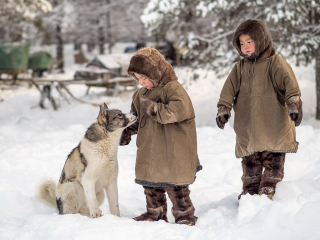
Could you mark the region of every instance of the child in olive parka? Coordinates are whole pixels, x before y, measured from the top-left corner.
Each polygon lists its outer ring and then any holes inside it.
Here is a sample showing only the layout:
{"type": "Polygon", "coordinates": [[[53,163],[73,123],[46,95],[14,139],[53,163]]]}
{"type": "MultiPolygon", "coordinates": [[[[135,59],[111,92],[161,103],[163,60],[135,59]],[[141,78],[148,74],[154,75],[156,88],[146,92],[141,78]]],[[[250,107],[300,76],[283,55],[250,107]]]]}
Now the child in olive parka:
{"type": "Polygon", "coordinates": [[[271,199],[275,193],[276,184],[284,178],[285,153],[295,153],[299,147],[296,141],[295,126],[299,126],[303,117],[301,95],[297,81],[290,65],[276,53],[272,45],[272,40],[267,27],[262,21],[250,19],[240,24],[233,35],[233,44],[243,59],[236,63],[228,77],[221,92],[219,101],[217,105],[218,109],[216,120],[218,127],[223,129],[225,124],[231,116],[231,107],[235,111],[234,128],[236,135],[236,157],[242,159],[243,174],[242,178],[243,184],[243,191],[239,196],[246,194],[265,194],[271,199]]]}
{"type": "Polygon", "coordinates": [[[172,212],[176,223],[190,225],[194,225],[197,219],[194,215],[195,209],[190,198],[190,191],[188,186],[194,182],[196,172],[202,168],[199,162],[197,151],[197,141],[194,110],[190,99],[187,93],[178,80],[172,67],[156,49],[149,47],[141,49],[132,56],[128,70],[128,74],[134,77],[144,87],[139,89],[134,93],[131,108],[131,112],[136,112],[138,116],[138,120],[135,124],[124,130],[121,140],[121,145],[126,145],[130,140],[132,134],[137,134],[137,155],[135,172],[136,176],[135,182],[143,186],[147,202],[147,212],[133,219],[139,221],[154,221],[163,220],[167,221],[167,206],[165,193],[167,193],[173,205],[172,212]]]}

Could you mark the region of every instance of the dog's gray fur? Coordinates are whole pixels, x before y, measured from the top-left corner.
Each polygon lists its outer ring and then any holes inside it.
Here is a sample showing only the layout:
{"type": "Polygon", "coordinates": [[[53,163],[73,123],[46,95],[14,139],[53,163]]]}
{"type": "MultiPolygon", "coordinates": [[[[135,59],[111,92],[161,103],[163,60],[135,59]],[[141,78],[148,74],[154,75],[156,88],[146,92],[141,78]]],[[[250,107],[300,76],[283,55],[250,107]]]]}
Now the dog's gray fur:
{"type": "Polygon", "coordinates": [[[100,107],[99,116],[95,122],[89,127],[79,145],[71,151],[64,165],[58,185],[52,180],[47,180],[40,185],[38,195],[39,199],[48,205],[57,208],[60,214],[74,214],[78,213],[95,218],[102,216],[99,206],[104,202],[105,195],[104,190],[106,191],[111,214],[120,216],[118,201],[117,179],[118,173],[117,148],[118,148],[122,131],[136,121],[136,117],[132,114],[124,114],[119,110],[109,110],[106,103],[100,107]]]}

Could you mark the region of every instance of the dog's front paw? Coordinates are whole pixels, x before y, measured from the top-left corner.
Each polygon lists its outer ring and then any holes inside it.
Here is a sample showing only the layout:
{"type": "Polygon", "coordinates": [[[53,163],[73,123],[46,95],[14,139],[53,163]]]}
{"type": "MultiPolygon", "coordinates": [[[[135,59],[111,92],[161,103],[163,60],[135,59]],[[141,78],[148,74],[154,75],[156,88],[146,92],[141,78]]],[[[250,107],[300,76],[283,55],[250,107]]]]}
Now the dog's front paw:
{"type": "Polygon", "coordinates": [[[102,212],[99,208],[97,209],[92,213],[90,213],[90,217],[93,218],[98,218],[103,216],[102,213],[102,212]]]}

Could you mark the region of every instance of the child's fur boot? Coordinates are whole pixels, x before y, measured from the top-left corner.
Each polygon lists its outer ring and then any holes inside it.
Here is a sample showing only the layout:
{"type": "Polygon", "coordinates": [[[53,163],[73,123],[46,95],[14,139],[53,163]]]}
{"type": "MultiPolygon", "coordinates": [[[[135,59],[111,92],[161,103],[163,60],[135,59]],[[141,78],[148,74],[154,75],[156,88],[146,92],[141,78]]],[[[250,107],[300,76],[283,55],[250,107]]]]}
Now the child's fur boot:
{"type": "Polygon", "coordinates": [[[282,180],[284,176],[285,153],[281,153],[263,152],[261,156],[261,158],[263,162],[264,170],[259,188],[259,193],[260,195],[264,194],[266,195],[271,199],[272,199],[275,192],[276,184],[282,180]]]}
{"type": "Polygon", "coordinates": [[[168,222],[166,214],[167,212],[167,206],[165,192],[162,188],[148,187],[144,186],[147,204],[147,212],[139,216],[134,218],[134,220],[139,221],[154,221],[163,220],[167,222],[168,222]]]}
{"type": "Polygon", "coordinates": [[[181,186],[177,187],[170,187],[166,188],[169,196],[173,204],[172,211],[172,213],[175,218],[175,222],[179,224],[185,224],[190,226],[194,226],[197,220],[197,216],[194,216],[195,209],[193,205],[189,196],[190,195],[190,191],[188,187],[189,186],[185,186],[179,187],[181,186]]]}
{"type": "Polygon", "coordinates": [[[271,200],[275,192],[276,184],[282,180],[284,176],[285,153],[275,153],[267,151],[262,152],[256,152],[249,156],[244,157],[242,161],[243,173],[242,179],[243,183],[243,191],[238,197],[239,200],[243,194],[244,195],[248,193],[252,195],[254,194],[267,195],[271,200]],[[264,166],[264,171],[262,170],[264,166]]]}

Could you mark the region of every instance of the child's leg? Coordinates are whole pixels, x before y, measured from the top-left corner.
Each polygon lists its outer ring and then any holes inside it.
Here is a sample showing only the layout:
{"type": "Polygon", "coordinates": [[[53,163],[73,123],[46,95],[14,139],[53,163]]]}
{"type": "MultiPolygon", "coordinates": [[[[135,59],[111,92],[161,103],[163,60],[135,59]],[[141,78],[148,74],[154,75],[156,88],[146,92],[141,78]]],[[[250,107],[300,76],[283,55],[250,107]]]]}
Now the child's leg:
{"type": "Polygon", "coordinates": [[[172,213],[175,218],[175,222],[181,224],[186,224],[191,226],[195,225],[196,220],[197,222],[197,217],[194,216],[195,209],[189,196],[190,195],[190,191],[188,187],[189,186],[177,186],[175,187],[166,187],[165,190],[167,191],[168,195],[171,200],[173,204],[172,211],[172,213]]]}
{"type": "Polygon", "coordinates": [[[241,179],[242,179],[243,185],[243,191],[238,197],[239,200],[243,194],[244,195],[248,193],[252,195],[254,194],[258,194],[261,178],[262,173],[261,152],[255,152],[255,153],[249,156],[244,157],[242,161],[243,175],[241,179]]]}
{"type": "Polygon", "coordinates": [[[264,174],[263,172],[262,178],[259,189],[259,194],[266,194],[271,200],[275,192],[276,184],[282,180],[284,176],[285,153],[281,153],[263,152],[262,155],[263,166],[265,167],[264,174]]]}
{"type": "Polygon", "coordinates": [[[168,221],[166,216],[167,210],[167,206],[165,192],[163,188],[157,187],[149,187],[143,186],[145,190],[146,199],[147,205],[147,212],[135,218],[134,219],[134,220],[139,221],[154,221],[163,220],[168,221]]]}

